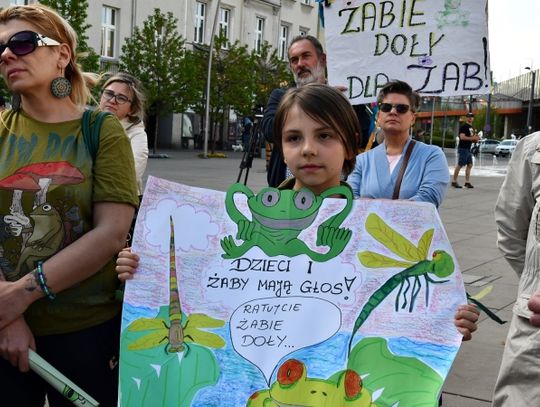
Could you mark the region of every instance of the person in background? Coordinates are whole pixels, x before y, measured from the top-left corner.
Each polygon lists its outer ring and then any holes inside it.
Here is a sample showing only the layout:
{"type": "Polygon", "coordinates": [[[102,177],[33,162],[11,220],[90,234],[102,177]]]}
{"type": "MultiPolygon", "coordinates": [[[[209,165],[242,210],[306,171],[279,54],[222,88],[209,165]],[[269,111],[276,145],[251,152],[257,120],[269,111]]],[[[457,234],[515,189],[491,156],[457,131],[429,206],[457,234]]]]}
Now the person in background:
{"type": "Polygon", "coordinates": [[[249,143],[253,124],[252,120],[248,117],[246,116],[243,121],[242,140],[243,151],[248,151],[249,147],[249,143]]]}
{"type": "Polygon", "coordinates": [[[91,94],[88,87],[97,83],[97,75],[82,73],[76,59],[77,39],[75,31],[58,13],[43,5],[37,4],[6,7],[0,11],[0,72],[10,91],[16,96],[13,108],[3,111],[0,117],[0,219],[1,227],[0,264],[0,380],[2,392],[0,402],[2,406],[43,407],[46,393],[51,407],[72,406],[71,402],[29,369],[29,349],[35,351],[104,406],[117,405],[119,337],[121,304],[114,299],[118,281],[114,272],[114,257],[123,246],[138,201],[133,158],[128,138],[118,120],[112,116],[106,116],[100,127],[98,148],[94,159],[82,133],[82,116],[91,94]]]}
{"type": "Polygon", "coordinates": [[[459,131],[458,154],[458,162],[455,168],[452,181],[452,187],[457,188],[462,188],[462,186],[457,182],[460,170],[464,166],[466,166],[465,173],[465,182],[464,186],[467,188],[474,188],[470,181],[470,177],[473,164],[473,155],[471,151],[471,145],[479,141],[479,137],[475,133],[472,124],[474,117],[473,113],[470,112],[466,114],[466,122],[460,127],[459,131]]]}
{"type": "Polygon", "coordinates": [[[149,150],[147,136],[144,125],[144,109],[145,97],[139,81],[134,77],[127,73],[118,73],[109,78],[104,84],[102,92],[99,106],[101,110],[110,112],[118,118],[126,131],[131,144],[134,158],[138,190],[139,197],[143,191],[143,177],[147,164],[149,150]]]}
{"type": "Polygon", "coordinates": [[[384,142],[375,148],[357,156],[356,165],[347,181],[351,186],[356,197],[367,198],[406,199],[433,203],[437,207],[441,204],[446,192],[449,180],[448,167],[445,155],[440,148],[411,140],[410,129],[414,124],[420,97],[408,84],[402,81],[395,80],[388,83],[380,90],[377,99],[379,106],[377,121],[385,135],[384,142]],[[404,171],[400,181],[400,171],[403,167],[404,171]],[[410,148],[410,158],[405,159],[410,148]]]}
{"type": "MultiPolygon", "coordinates": [[[[301,87],[305,85],[315,83],[326,84],[326,55],[321,44],[318,39],[310,35],[301,35],[292,39],[288,49],[289,67],[293,75],[296,87],[301,87]]],[[[274,118],[279,104],[287,89],[279,88],[271,92],[261,123],[262,132],[267,142],[272,143],[274,139],[273,132],[274,118]]],[[[282,183],[289,175],[280,149],[273,149],[268,167],[267,179],[269,186],[276,187],[282,183]]],[[[370,121],[365,105],[355,105],[354,109],[362,130],[358,136],[360,140],[359,148],[365,148],[368,142],[370,121]]],[[[344,86],[339,89],[344,90],[344,86]]]]}
{"type": "Polygon", "coordinates": [[[509,163],[506,176],[500,191],[495,208],[495,220],[497,227],[497,245],[504,256],[519,278],[517,299],[513,307],[513,313],[493,397],[493,407],[540,405],[540,389],[538,385],[538,377],[540,362],[539,346],[540,342],[540,234],[539,226],[540,206],[540,131],[529,135],[519,141],[509,163]]]}

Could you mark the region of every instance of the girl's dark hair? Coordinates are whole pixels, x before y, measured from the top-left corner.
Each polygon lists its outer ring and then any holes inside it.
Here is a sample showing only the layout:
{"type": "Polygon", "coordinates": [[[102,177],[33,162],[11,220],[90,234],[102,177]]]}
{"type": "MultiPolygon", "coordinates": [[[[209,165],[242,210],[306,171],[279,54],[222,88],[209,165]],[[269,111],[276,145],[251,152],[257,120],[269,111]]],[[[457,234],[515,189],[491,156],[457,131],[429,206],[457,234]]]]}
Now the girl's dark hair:
{"type": "Polygon", "coordinates": [[[341,92],[327,85],[313,83],[297,88],[290,89],[283,97],[275,115],[273,132],[275,148],[282,149],[282,130],[288,114],[292,107],[296,105],[314,120],[320,122],[336,131],[344,145],[346,157],[343,164],[343,175],[349,175],[354,168],[358,149],[358,142],[361,137],[361,131],[357,116],[350,103],[341,92]]]}

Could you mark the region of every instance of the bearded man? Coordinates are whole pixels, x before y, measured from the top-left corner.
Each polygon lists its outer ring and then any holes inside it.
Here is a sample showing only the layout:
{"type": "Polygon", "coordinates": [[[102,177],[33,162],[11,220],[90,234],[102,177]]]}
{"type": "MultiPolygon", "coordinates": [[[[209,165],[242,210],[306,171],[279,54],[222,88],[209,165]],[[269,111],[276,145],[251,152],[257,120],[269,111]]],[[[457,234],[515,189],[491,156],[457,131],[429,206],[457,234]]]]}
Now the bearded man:
{"type": "MultiPolygon", "coordinates": [[[[297,87],[312,83],[326,84],[326,55],[323,50],[322,46],[318,39],[310,35],[301,35],[293,38],[288,48],[288,53],[289,67],[293,75],[295,83],[297,87]]],[[[273,142],[273,131],[274,117],[280,102],[287,89],[279,88],[272,91],[265,109],[261,124],[262,131],[266,140],[271,143],[273,142]]],[[[287,177],[287,167],[283,160],[283,155],[279,149],[275,148],[272,152],[268,168],[267,179],[269,186],[276,187],[282,183],[287,177]]],[[[354,106],[360,123],[363,135],[368,134],[369,126],[369,118],[364,105],[354,106]]],[[[339,87],[340,91],[347,88],[339,87]]],[[[367,144],[362,142],[363,145],[367,144]]]]}

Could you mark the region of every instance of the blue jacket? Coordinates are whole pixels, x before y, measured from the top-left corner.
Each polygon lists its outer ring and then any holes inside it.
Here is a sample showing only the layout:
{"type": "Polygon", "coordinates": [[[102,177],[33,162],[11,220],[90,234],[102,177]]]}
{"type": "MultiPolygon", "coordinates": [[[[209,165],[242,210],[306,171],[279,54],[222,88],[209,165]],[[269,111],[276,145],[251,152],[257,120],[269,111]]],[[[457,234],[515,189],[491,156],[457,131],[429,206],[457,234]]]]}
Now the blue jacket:
{"type": "MultiPolygon", "coordinates": [[[[421,142],[416,142],[403,177],[400,190],[399,199],[407,199],[415,201],[430,202],[437,207],[442,203],[450,177],[446,158],[442,150],[438,147],[425,144],[421,142]]],[[[403,158],[401,157],[392,174],[390,174],[385,144],[381,144],[375,148],[357,156],[355,168],[347,180],[353,190],[355,197],[368,198],[384,198],[391,199],[396,181],[403,158]]],[[[410,141],[408,141],[403,150],[405,152],[410,141]]]]}

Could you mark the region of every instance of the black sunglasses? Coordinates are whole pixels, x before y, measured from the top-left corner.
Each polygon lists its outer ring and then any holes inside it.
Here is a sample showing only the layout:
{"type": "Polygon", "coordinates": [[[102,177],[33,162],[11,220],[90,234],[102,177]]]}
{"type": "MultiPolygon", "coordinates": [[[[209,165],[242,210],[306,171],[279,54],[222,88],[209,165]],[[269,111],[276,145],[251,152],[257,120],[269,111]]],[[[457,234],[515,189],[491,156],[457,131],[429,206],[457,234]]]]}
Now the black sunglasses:
{"type": "Polygon", "coordinates": [[[379,106],[380,111],[387,113],[391,112],[392,109],[395,108],[397,113],[402,114],[409,112],[410,106],[406,104],[396,104],[384,103],[380,103],[379,106]]]}
{"type": "Polygon", "coordinates": [[[14,55],[23,56],[32,53],[37,47],[46,46],[57,46],[61,44],[59,42],[44,35],[30,31],[20,31],[11,36],[6,44],[0,44],[0,54],[1,56],[8,47],[14,55]]]}

